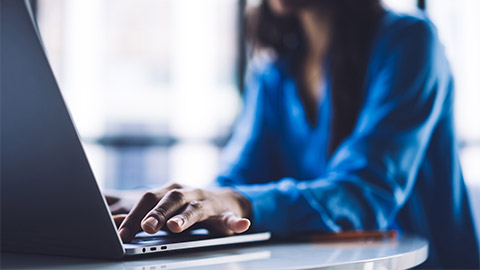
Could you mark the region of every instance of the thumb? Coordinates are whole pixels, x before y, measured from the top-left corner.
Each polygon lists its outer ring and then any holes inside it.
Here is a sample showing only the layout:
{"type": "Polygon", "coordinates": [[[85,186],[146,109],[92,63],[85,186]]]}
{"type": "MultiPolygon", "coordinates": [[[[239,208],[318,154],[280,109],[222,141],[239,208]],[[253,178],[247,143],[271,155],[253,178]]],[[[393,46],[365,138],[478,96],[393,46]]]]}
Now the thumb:
{"type": "Polygon", "coordinates": [[[236,214],[230,213],[225,213],[222,218],[223,224],[226,229],[234,232],[235,233],[242,233],[248,230],[251,224],[250,220],[245,218],[240,218],[235,215],[236,214]]]}

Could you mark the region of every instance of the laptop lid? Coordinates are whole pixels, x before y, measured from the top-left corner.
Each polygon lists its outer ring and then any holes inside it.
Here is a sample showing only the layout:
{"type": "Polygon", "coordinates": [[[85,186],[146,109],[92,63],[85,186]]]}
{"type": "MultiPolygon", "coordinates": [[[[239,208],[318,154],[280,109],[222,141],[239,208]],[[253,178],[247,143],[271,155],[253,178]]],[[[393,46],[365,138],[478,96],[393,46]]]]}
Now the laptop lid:
{"type": "Polygon", "coordinates": [[[49,64],[35,26],[27,1],[11,0],[1,0],[1,74],[0,113],[1,125],[0,130],[1,168],[1,250],[93,257],[118,258],[123,257],[124,251],[105,201],[99,189],[49,64]]]}

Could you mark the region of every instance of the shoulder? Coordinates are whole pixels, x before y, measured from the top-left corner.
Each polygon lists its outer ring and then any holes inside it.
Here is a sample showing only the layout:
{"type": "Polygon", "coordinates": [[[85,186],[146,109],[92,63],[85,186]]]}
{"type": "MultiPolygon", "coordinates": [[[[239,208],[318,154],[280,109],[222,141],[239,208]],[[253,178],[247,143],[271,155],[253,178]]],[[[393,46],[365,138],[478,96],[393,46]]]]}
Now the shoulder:
{"type": "Polygon", "coordinates": [[[387,68],[391,68],[404,69],[413,70],[422,68],[425,69],[429,67],[445,66],[447,62],[443,47],[439,40],[436,27],[426,16],[423,12],[419,11],[407,14],[390,11],[386,11],[382,19],[373,44],[369,67],[372,74],[376,74],[387,68]]]}
{"type": "Polygon", "coordinates": [[[436,28],[430,20],[420,11],[409,14],[404,14],[387,11],[382,20],[373,49],[368,74],[367,94],[371,100],[383,100],[395,98],[405,100],[409,98],[414,99],[438,94],[442,97],[451,90],[450,81],[452,77],[449,65],[442,45],[439,40],[436,28]]]}
{"type": "Polygon", "coordinates": [[[381,21],[376,40],[376,50],[384,51],[386,53],[390,52],[394,50],[409,48],[415,46],[418,50],[431,48],[439,43],[437,30],[433,23],[429,20],[425,13],[419,10],[409,13],[399,13],[387,10],[381,21]]]}
{"type": "Polygon", "coordinates": [[[385,35],[393,34],[406,31],[417,33],[425,34],[429,36],[436,36],[436,29],[434,25],[422,10],[418,10],[408,13],[398,13],[390,10],[386,10],[385,14],[381,21],[380,31],[380,35],[384,34],[385,35]]]}
{"type": "Polygon", "coordinates": [[[411,12],[405,13],[397,12],[386,9],[383,17],[381,22],[382,26],[386,29],[391,29],[408,27],[412,25],[429,25],[432,24],[424,12],[418,9],[411,12]]]}

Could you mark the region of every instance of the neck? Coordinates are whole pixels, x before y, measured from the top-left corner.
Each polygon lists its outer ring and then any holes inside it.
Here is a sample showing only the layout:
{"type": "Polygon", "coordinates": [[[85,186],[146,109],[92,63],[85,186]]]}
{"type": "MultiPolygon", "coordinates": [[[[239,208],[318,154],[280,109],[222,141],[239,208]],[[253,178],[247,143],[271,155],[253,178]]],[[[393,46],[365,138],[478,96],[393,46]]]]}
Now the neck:
{"type": "Polygon", "coordinates": [[[301,23],[304,30],[306,36],[307,48],[307,53],[306,58],[317,63],[322,61],[327,53],[331,39],[331,31],[332,33],[331,24],[331,14],[326,11],[321,13],[314,9],[305,9],[299,13],[299,19],[301,23]]]}

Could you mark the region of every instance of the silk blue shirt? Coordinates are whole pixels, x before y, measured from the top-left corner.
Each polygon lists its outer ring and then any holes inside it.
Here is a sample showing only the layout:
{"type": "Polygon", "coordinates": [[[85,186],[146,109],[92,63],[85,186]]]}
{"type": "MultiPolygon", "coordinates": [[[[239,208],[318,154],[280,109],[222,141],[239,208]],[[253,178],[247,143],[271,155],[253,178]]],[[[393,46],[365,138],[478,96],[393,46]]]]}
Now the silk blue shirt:
{"type": "Polygon", "coordinates": [[[479,268],[479,262],[477,242],[455,140],[453,116],[454,85],[451,71],[435,28],[422,14],[404,15],[386,11],[373,44],[365,82],[363,104],[355,128],[330,157],[327,152],[331,111],[328,77],[321,85],[323,94],[318,102],[318,124],[313,126],[308,122],[294,81],[287,68],[288,61],[279,57],[268,60],[256,59],[248,75],[243,108],[232,137],[224,152],[222,171],[217,181],[220,185],[233,187],[251,201],[253,213],[252,227],[256,230],[269,230],[277,237],[288,237],[313,232],[338,232],[344,230],[363,230],[396,229],[401,232],[423,236],[429,240],[429,258],[423,266],[438,268],[479,268]]]}

